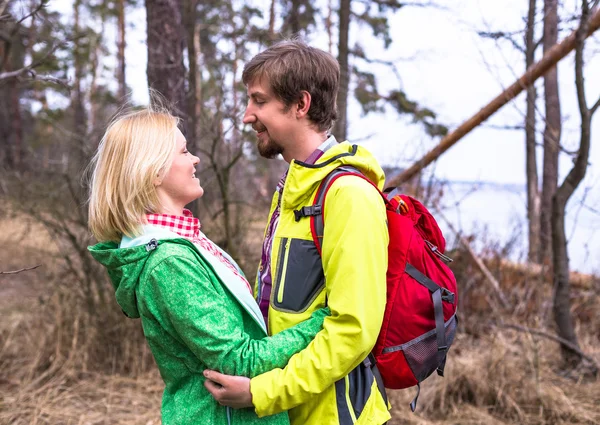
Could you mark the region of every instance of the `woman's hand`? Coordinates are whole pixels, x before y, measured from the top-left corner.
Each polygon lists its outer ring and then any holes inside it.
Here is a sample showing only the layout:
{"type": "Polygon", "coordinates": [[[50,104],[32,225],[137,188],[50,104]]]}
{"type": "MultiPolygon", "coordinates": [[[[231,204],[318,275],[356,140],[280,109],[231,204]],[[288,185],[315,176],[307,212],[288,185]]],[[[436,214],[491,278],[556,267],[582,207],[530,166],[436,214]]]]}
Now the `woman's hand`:
{"type": "Polygon", "coordinates": [[[252,400],[252,396],[250,390],[250,379],[246,377],[226,375],[212,370],[205,370],[203,373],[206,379],[204,383],[205,388],[209,391],[215,400],[221,405],[237,408],[242,408],[253,407],[252,400]]]}

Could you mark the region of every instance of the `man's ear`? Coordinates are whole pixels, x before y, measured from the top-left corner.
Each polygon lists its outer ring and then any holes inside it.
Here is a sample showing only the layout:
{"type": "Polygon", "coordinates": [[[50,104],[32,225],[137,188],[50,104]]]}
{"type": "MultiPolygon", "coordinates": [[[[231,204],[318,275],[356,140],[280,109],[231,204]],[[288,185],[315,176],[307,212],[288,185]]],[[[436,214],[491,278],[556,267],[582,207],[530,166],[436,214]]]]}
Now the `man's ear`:
{"type": "Polygon", "coordinates": [[[302,118],[307,116],[311,103],[311,96],[309,92],[305,91],[301,91],[299,97],[298,102],[296,108],[296,118],[302,118]]]}

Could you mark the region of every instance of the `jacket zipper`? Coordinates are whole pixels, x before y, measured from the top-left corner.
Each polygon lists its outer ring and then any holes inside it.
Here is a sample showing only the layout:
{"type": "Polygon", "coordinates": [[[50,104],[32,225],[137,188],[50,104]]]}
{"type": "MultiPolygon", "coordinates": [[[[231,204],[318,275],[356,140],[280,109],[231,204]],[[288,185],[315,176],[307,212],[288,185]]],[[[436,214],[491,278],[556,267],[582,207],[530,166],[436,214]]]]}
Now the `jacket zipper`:
{"type": "Polygon", "coordinates": [[[277,295],[277,301],[280,305],[283,301],[284,288],[288,259],[288,253],[290,242],[289,238],[283,238],[281,245],[281,250],[278,263],[279,267],[277,281],[279,285],[277,295]]]}

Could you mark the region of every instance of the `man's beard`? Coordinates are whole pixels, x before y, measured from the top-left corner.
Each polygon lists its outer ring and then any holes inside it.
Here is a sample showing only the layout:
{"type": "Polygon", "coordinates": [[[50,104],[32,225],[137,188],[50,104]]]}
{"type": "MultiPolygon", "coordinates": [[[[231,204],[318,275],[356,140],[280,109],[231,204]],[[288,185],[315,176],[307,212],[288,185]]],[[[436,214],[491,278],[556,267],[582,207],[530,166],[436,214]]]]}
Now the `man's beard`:
{"type": "Polygon", "coordinates": [[[255,131],[260,132],[266,132],[266,141],[257,136],[258,137],[257,148],[261,156],[268,159],[271,159],[283,153],[283,149],[277,142],[273,141],[267,131],[266,127],[262,123],[258,122],[252,126],[255,131]]]}
{"type": "Polygon", "coordinates": [[[257,147],[260,155],[265,158],[270,159],[274,158],[279,155],[283,153],[283,148],[275,142],[269,137],[265,140],[258,140],[257,147]]]}

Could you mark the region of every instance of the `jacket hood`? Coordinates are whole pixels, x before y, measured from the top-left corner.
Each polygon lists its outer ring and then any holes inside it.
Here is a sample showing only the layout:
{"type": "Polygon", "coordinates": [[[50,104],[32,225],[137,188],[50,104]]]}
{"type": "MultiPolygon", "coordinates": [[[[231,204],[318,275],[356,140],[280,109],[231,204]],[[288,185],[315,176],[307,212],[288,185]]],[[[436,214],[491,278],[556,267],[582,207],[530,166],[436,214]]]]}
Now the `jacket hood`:
{"type": "Polygon", "coordinates": [[[382,191],[385,180],[384,172],[372,154],[362,146],[352,145],[348,142],[342,142],[326,151],[316,164],[309,164],[295,160],[291,162],[288,174],[286,178],[285,191],[283,202],[294,208],[307,202],[306,197],[314,192],[325,177],[336,168],[347,164],[358,169],[382,191]]]}
{"type": "Polygon", "coordinates": [[[176,234],[159,229],[153,231],[151,226],[143,226],[144,233],[140,236],[135,238],[124,237],[120,245],[113,242],[102,242],[88,248],[93,258],[105,266],[114,289],[117,302],[125,314],[131,318],[139,318],[140,316],[137,306],[136,291],[142,271],[152,251],[161,243],[158,239],[180,239],[173,242],[187,243],[176,234]]]}
{"type": "Polygon", "coordinates": [[[145,246],[130,248],[120,249],[116,243],[112,242],[102,242],[88,248],[93,258],[105,266],[115,291],[116,300],[125,314],[129,317],[134,318],[140,318],[137,306],[135,291],[138,284],[139,277],[149,256],[149,251],[147,251],[145,246]]]}

